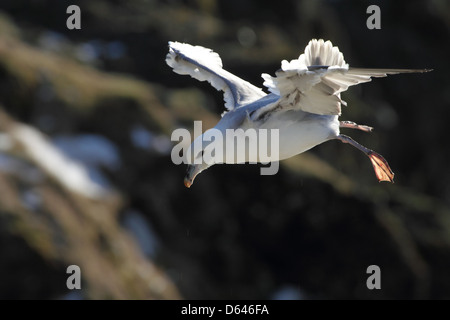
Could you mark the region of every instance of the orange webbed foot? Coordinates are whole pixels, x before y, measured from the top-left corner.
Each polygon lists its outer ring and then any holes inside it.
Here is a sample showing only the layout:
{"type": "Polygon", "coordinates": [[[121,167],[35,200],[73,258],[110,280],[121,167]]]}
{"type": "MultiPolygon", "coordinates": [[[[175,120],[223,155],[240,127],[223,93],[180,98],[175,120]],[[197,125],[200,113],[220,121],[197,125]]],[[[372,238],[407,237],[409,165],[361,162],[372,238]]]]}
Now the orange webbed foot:
{"type": "Polygon", "coordinates": [[[390,182],[394,183],[394,174],[390,167],[388,163],[384,158],[384,157],[377,153],[373,151],[370,151],[367,155],[370,159],[372,163],[375,173],[379,182],[384,181],[390,182]]]}

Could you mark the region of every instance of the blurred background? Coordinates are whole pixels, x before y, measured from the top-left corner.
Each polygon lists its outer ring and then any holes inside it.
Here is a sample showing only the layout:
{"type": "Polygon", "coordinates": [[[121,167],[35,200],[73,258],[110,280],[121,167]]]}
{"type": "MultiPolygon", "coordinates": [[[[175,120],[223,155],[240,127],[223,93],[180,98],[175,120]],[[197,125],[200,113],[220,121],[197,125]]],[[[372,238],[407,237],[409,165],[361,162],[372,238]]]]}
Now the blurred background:
{"type": "Polygon", "coordinates": [[[450,151],[448,145],[448,127],[450,111],[450,2],[445,0],[409,1],[339,1],[197,0],[175,1],[142,0],[128,1],[2,0],[0,6],[0,299],[450,299],[450,151]],[[182,185],[186,166],[172,164],[170,133],[177,128],[193,129],[193,120],[203,120],[203,130],[213,127],[224,109],[222,95],[207,84],[173,73],[164,61],[169,40],[206,46],[219,53],[226,69],[262,88],[261,72],[274,74],[283,59],[296,59],[311,38],[327,38],[340,48],[350,66],[382,68],[433,68],[431,73],[392,76],[348,89],[342,96],[348,103],[341,118],[375,127],[373,134],[356,131],[347,132],[359,142],[385,156],[396,175],[396,184],[378,183],[368,159],[359,150],[332,140],[306,153],[282,162],[277,176],[260,176],[259,165],[216,165],[198,177],[190,190],[182,185]],[[67,290],[67,266],[74,264],[81,267],[82,290],[67,290]],[[81,30],[68,30],[66,8],[73,3],[81,7],[81,30]],[[366,8],[373,3],[381,8],[381,30],[368,30],[366,8]],[[367,266],[378,265],[381,269],[381,290],[367,290],[367,266]]]}

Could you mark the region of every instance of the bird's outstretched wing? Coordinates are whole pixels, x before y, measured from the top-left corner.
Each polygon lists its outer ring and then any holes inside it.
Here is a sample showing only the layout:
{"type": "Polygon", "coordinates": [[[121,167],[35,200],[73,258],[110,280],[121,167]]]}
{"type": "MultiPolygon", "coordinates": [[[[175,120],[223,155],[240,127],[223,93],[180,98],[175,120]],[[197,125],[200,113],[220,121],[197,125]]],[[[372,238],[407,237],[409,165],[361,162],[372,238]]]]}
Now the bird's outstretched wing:
{"type": "Polygon", "coordinates": [[[421,72],[430,71],[425,69],[374,69],[350,68],[345,61],[342,53],[328,41],[312,39],[308,44],[303,54],[291,61],[282,61],[281,69],[277,71],[275,78],[267,74],[262,74],[265,86],[273,93],[281,97],[277,102],[259,109],[252,115],[252,119],[257,119],[273,110],[292,109],[298,109],[308,112],[323,115],[341,115],[341,104],[347,105],[340,97],[340,93],[347,90],[349,86],[371,81],[371,77],[384,77],[390,74],[421,72]]]}
{"type": "Polygon", "coordinates": [[[207,81],[215,88],[224,92],[225,107],[229,110],[245,105],[258,99],[266,95],[261,89],[227,71],[222,68],[222,62],[218,54],[209,49],[199,46],[193,46],[188,44],[176,42],[169,42],[169,52],[166,57],[167,64],[172,67],[174,72],[184,75],[187,74],[196,79],[203,81],[207,81]]]}

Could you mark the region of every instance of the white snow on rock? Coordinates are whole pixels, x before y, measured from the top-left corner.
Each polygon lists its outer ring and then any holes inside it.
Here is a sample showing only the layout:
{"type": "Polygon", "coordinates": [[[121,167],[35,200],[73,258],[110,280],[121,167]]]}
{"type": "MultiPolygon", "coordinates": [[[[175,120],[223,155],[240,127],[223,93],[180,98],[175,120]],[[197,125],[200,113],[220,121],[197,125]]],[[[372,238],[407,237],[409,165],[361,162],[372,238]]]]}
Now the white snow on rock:
{"type": "Polygon", "coordinates": [[[82,162],[72,159],[53,144],[50,140],[37,130],[29,126],[22,124],[17,124],[10,133],[23,149],[26,154],[43,170],[49,175],[59,182],[68,189],[89,198],[97,199],[105,196],[109,193],[110,189],[92,179],[87,168],[82,162]]]}

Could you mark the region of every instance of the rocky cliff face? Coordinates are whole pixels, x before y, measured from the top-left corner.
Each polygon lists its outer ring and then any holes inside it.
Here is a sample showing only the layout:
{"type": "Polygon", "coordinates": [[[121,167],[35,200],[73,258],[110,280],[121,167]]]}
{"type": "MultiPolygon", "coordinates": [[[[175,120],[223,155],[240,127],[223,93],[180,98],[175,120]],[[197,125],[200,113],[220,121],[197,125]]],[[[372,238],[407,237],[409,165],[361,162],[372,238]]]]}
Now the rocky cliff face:
{"type": "Polygon", "coordinates": [[[177,2],[139,1],[123,4],[106,1],[78,1],[82,12],[82,29],[69,31],[66,27],[68,1],[41,1],[25,5],[25,1],[5,1],[0,8],[0,94],[0,298],[167,299],[196,298],[448,298],[450,293],[450,243],[448,147],[445,134],[450,100],[448,96],[449,8],[444,2],[418,1],[413,5],[381,1],[382,30],[370,31],[366,28],[366,3],[353,4],[325,1],[291,1],[283,7],[270,1],[212,1],[177,2]],[[170,133],[180,127],[192,129],[193,120],[202,120],[204,129],[213,127],[223,109],[222,95],[190,78],[173,74],[164,61],[169,39],[211,47],[220,54],[227,69],[261,87],[260,72],[275,73],[282,59],[296,58],[311,37],[330,39],[340,47],[351,66],[435,68],[431,74],[382,79],[348,91],[344,98],[349,104],[342,117],[376,127],[375,134],[352,133],[353,137],[383,154],[396,172],[396,185],[377,184],[367,158],[348,147],[332,141],[282,163],[276,176],[260,176],[258,165],[215,166],[200,176],[191,190],[183,186],[184,167],[172,164],[170,133]],[[382,291],[371,291],[366,288],[367,266],[377,264],[382,270],[382,291]],[[66,268],[73,263],[81,268],[82,290],[71,291],[66,288],[66,268]]]}

